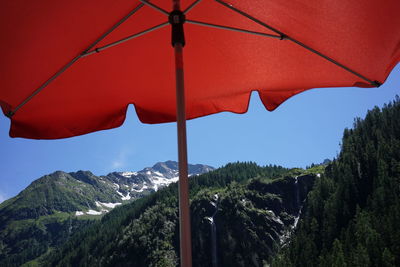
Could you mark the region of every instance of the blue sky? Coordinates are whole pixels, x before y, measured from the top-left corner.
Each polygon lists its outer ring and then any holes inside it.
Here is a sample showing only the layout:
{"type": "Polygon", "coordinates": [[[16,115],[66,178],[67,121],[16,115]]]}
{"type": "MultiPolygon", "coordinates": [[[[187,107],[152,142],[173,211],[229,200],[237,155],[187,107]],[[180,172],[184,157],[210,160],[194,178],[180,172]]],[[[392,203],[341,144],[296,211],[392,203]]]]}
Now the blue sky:
{"type": "MultiPolygon", "coordinates": [[[[304,167],[313,163],[321,163],[325,158],[333,159],[339,151],[341,139],[344,128],[351,127],[355,117],[364,117],[367,111],[375,106],[380,106],[394,99],[395,95],[399,94],[400,76],[400,64],[392,72],[385,84],[379,88],[333,88],[313,89],[293,97],[273,112],[266,111],[260,101],[257,94],[253,94],[248,112],[240,115],[226,112],[188,121],[188,142],[189,162],[206,164],[216,167],[235,161],[253,161],[261,165],[274,164],[290,167],[304,167]]],[[[33,181],[42,176],[58,170],[68,171],[89,170],[99,176],[113,171],[140,170],[157,162],[177,159],[176,138],[176,125],[173,123],[154,125],[141,124],[131,107],[124,125],[119,128],[61,140],[31,140],[8,137],[9,122],[5,116],[0,117],[0,202],[16,195],[33,181]]]]}

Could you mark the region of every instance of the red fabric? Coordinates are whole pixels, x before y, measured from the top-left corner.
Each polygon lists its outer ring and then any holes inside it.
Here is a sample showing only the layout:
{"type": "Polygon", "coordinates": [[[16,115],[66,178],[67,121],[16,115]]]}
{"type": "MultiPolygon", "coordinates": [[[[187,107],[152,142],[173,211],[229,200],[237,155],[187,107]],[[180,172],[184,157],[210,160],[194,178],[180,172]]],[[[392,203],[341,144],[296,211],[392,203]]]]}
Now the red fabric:
{"type": "MultiPolygon", "coordinates": [[[[175,121],[175,82],[173,49],[170,43],[170,25],[163,28],[101,52],[78,60],[75,64],[13,115],[10,136],[47,139],[68,137],[120,126],[124,120],[127,106],[133,103],[141,121],[148,124],[175,121]]],[[[318,56],[289,41],[203,27],[185,23],[186,45],[184,49],[185,80],[187,103],[187,115],[189,119],[224,111],[242,113],[247,111],[250,93],[257,90],[267,110],[273,110],[288,98],[310,88],[349,86],[371,86],[365,81],[318,56]]],[[[35,0],[0,0],[0,104],[5,114],[17,106],[42,84],[136,6],[140,1],[126,0],[35,0]]],[[[230,0],[230,4],[345,65],[372,80],[383,82],[400,59],[400,0],[358,0],[346,1],[324,0],[230,0]]],[[[268,33],[272,32],[237,14],[214,1],[204,0],[186,15],[188,19],[248,29],[268,33]]],[[[144,7],[98,45],[104,45],[166,21],[167,17],[148,7],[144,7]]],[[[172,7],[172,1],[155,0],[151,1],[169,11],[172,7]]],[[[182,4],[183,9],[193,2],[185,0],[182,4]]]]}

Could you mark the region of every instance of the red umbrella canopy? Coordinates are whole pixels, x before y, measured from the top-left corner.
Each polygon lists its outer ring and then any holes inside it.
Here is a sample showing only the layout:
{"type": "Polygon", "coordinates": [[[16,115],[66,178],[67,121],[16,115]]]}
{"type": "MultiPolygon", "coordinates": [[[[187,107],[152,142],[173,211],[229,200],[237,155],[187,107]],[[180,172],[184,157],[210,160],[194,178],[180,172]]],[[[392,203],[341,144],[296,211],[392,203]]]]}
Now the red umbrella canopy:
{"type": "MultiPolygon", "coordinates": [[[[120,126],[124,120],[128,104],[133,104],[141,121],[147,123],[171,122],[176,120],[174,56],[170,38],[171,32],[167,13],[173,8],[170,0],[155,0],[150,2],[162,9],[158,10],[138,1],[128,0],[36,0],[0,0],[1,61],[0,66],[0,104],[4,113],[11,118],[10,136],[44,139],[62,138],[120,126]],[[112,44],[128,37],[137,37],[132,39],[108,48],[112,44]],[[155,30],[142,35],[148,29],[155,30]]],[[[400,58],[400,0],[362,0],[344,1],[322,0],[268,0],[228,0],[202,0],[186,13],[184,59],[187,119],[225,111],[240,113],[246,112],[251,92],[258,91],[261,99],[268,110],[273,110],[290,97],[311,88],[348,86],[373,87],[383,83],[400,58]]],[[[194,1],[182,1],[182,10],[187,9],[194,1]]]]}

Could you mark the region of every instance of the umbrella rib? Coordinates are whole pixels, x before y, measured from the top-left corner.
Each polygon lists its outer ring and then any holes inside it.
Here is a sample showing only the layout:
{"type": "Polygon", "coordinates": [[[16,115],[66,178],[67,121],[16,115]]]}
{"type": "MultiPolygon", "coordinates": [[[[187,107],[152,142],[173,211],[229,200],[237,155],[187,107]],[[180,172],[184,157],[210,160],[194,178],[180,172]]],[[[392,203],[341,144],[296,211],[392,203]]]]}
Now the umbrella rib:
{"type": "Polygon", "coordinates": [[[137,6],[123,18],[114,25],[107,31],[95,41],[86,49],[84,51],[82,54],[84,54],[88,51],[94,47],[102,40],[112,32],[123,23],[128,19],[134,14],[141,9],[144,5],[143,3],[142,3],[137,6]]]}
{"type": "Polygon", "coordinates": [[[194,2],[182,12],[185,14],[186,14],[198,4],[202,1],[201,0],[197,0],[194,2]]]}
{"type": "Polygon", "coordinates": [[[272,38],[281,39],[282,39],[282,36],[278,35],[267,34],[265,33],[247,30],[238,28],[220,25],[214,24],[191,20],[186,20],[187,23],[203,26],[214,28],[227,30],[245,33],[263,36],[272,38]]]}
{"type": "Polygon", "coordinates": [[[46,87],[54,80],[67,70],[70,67],[80,58],[81,58],[81,55],[78,55],[52,76],[37,89],[23,101],[13,110],[11,110],[5,115],[10,118],[22,107],[27,103],[35,96],[39,93],[46,87]]]}
{"type": "Polygon", "coordinates": [[[101,47],[96,48],[93,50],[89,52],[87,52],[81,55],[83,57],[85,57],[93,54],[98,53],[108,48],[118,45],[135,38],[143,35],[147,33],[151,32],[155,30],[163,27],[169,24],[169,22],[165,22],[158,25],[154,26],[150,28],[135,34],[129,36],[120,40],[114,42],[101,47]]]}
{"type": "Polygon", "coordinates": [[[168,12],[162,8],[156,5],[145,0],[140,0],[141,3],[150,7],[168,16],[169,14],[169,12],[168,12]]]}
{"type": "Polygon", "coordinates": [[[124,22],[143,7],[145,5],[142,3],[138,5],[124,17],[115,24],[91,44],[81,53],[74,58],[54,74],[30,95],[25,99],[17,106],[12,110],[11,110],[5,115],[10,118],[21,108],[46,87],[69,68],[79,59],[84,56],[87,52],[98,44],[102,40],[106,37],[124,22]]]}
{"type": "Polygon", "coordinates": [[[248,14],[241,10],[236,8],[232,5],[225,2],[221,0],[214,0],[218,3],[245,17],[262,26],[280,35],[282,40],[283,39],[289,40],[298,45],[319,56],[345,70],[366,81],[375,87],[379,87],[382,83],[378,81],[374,81],[353,70],[346,66],[314,49],[299,41],[278,30],[267,24],[248,14]]]}

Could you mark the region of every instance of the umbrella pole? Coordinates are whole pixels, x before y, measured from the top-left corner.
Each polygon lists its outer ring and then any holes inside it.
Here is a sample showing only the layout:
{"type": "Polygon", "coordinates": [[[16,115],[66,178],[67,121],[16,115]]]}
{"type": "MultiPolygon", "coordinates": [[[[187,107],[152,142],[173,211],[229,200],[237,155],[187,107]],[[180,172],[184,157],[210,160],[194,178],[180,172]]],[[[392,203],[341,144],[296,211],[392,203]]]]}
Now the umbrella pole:
{"type": "Polygon", "coordinates": [[[186,125],[186,114],[185,99],[184,80],[183,57],[183,48],[185,44],[184,32],[183,25],[185,21],[185,15],[180,9],[180,0],[173,0],[173,10],[169,15],[169,21],[172,27],[171,38],[171,43],[174,48],[176,81],[176,105],[178,146],[179,176],[179,208],[180,230],[180,259],[181,267],[192,267],[191,233],[190,209],[189,194],[188,171],[187,146],[186,125]]]}
{"type": "Polygon", "coordinates": [[[186,119],[185,104],[184,83],[183,60],[183,48],[181,44],[174,44],[175,56],[176,80],[177,117],[178,148],[179,170],[179,207],[180,229],[180,251],[181,267],[192,267],[191,236],[190,213],[188,174],[187,146],[186,135],[186,119]]]}

